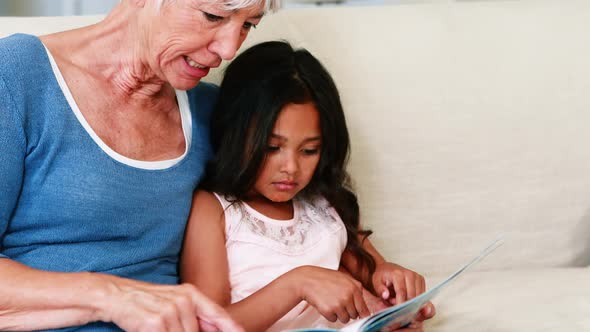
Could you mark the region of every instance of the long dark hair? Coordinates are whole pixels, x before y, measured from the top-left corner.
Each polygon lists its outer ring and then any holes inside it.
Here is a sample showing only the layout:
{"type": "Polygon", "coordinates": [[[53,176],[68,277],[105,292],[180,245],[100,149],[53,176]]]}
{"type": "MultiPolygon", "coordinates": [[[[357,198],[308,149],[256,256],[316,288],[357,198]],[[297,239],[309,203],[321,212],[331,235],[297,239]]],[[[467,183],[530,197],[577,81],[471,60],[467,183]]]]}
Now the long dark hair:
{"type": "Polygon", "coordinates": [[[304,49],[295,50],[288,42],[272,41],[256,45],[243,52],[227,67],[220,88],[219,100],[212,117],[211,130],[211,140],[215,155],[207,167],[205,178],[200,185],[203,189],[231,197],[238,201],[245,200],[253,187],[266,155],[268,142],[276,120],[283,107],[290,103],[300,104],[310,102],[314,104],[319,114],[322,139],[320,159],[312,179],[300,194],[305,196],[322,195],[336,210],[346,226],[348,241],[346,249],[352,253],[361,269],[372,274],[375,269],[375,260],[362,246],[358,235],[369,236],[372,232],[359,229],[359,207],[356,195],[352,191],[350,178],[345,169],[348,159],[350,147],[349,136],[342,106],[337,88],[329,73],[317,59],[304,49]]]}

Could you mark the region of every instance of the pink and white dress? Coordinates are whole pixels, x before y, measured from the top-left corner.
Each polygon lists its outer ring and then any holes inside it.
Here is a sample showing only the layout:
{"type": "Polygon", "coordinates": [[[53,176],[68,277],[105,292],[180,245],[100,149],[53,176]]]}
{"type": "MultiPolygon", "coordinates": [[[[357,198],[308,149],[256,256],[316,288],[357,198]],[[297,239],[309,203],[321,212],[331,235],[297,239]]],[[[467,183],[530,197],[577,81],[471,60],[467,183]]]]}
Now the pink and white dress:
{"type": "MultiPolygon", "coordinates": [[[[292,220],[274,220],[262,214],[243,202],[231,203],[220,195],[215,194],[225,211],[226,248],[228,256],[232,303],[238,302],[254,293],[288,271],[301,266],[310,265],[337,270],[347,242],[347,231],[341,219],[333,207],[322,196],[309,201],[296,198],[293,200],[294,214],[292,220]]],[[[303,301],[266,331],[274,332],[307,327],[320,327],[339,328],[341,324],[328,322],[313,306],[303,301]]]]}

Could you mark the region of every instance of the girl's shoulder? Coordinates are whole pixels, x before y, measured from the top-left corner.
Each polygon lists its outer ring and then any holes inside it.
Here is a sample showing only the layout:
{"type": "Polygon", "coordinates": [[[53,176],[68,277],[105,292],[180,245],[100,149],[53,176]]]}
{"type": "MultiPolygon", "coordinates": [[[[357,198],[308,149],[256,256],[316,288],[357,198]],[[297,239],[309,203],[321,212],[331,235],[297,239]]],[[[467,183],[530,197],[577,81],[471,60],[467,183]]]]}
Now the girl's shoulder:
{"type": "Polygon", "coordinates": [[[257,247],[265,248],[272,252],[291,257],[303,255],[316,248],[318,243],[338,243],[337,248],[341,243],[345,243],[346,233],[345,226],[338,215],[326,199],[320,196],[316,197],[301,197],[297,196],[293,200],[294,213],[292,219],[286,220],[277,220],[264,215],[244,202],[238,201],[225,210],[226,232],[226,243],[233,245],[241,243],[248,243],[257,247]]]}
{"type": "Polygon", "coordinates": [[[235,199],[231,196],[229,196],[221,194],[214,192],[207,192],[210,196],[215,198],[221,205],[224,209],[231,205],[235,202],[235,199]]]}
{"type": "Polygon", "coordinates": [[[308,197],[297,197],[297,203],[301,210],[301,215],[307,216],[309,218],[313,221],[318,222],[332,224],[337,225],[343,223],[338,213],[326,198],[321,195],[315,195],[308,197]]]}
{"type": "Polygon", "coordinates": [[[243,207],[241,201],[237,200],[235,197],[214,192],[206,192],[210,195],[211,199],[216,201],[220,207],[220,212],[224,218],[223,218],[225,225],[226,238],[228,238],[238,229],[241,222],[245,215],[243,207]]]}
{"type": "Polygon", "coordinates": [[[297,196],[296,201],[302,208],[316,210],[328,210],[333,209],[332,205],[329,202],[324,196],[320,195],[315,195],[311,196],[297,196]]]}
{"type": "Polygon", "coordinates": [[[297,196],[297,200],[305,204],[311,205],[313,206],[325,208],[326,207],[331,207],[331,205],[327,199],[322,195],[318,194],[314,195],[306,196],[297,196]]]}

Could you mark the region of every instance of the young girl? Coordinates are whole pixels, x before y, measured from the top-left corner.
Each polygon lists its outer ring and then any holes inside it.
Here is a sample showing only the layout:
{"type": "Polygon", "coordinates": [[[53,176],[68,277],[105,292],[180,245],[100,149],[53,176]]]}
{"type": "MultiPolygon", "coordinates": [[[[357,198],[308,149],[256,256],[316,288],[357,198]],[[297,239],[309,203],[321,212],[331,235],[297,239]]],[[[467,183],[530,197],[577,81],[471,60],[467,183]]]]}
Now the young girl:
{"type": "MultiPolygon", "coordinates": [[[[212,299],[226,308],[232,317],[248,331],[278,331],[307,327],[338,327],[352,319],[369,315],[368,303],[373,310],[384,307],[384,298],[388,305],[403,302],[425,291],[424,277],[397,265],[385,262],[366,237],[371,233],[360,229],[358,202],[350,187],[345,167],[349,151],[349,137],[338,92],[330,75],[317,59],[305,50],[295,50],[286,42],[266,42],[253,47],[243,53],[228,66],[220,90],[219,102],[212,119],[212,142],[215,153],[200,190],[195,194],[181,261],[182,281],[194,284],[212,299]],[[367,289],[380,297],[371,296],[367,289]]],[[[430,304],[422,312],[422,316],[409,328],[422,330],[421,321],[434,315],[434,309],[430,304]]]]}

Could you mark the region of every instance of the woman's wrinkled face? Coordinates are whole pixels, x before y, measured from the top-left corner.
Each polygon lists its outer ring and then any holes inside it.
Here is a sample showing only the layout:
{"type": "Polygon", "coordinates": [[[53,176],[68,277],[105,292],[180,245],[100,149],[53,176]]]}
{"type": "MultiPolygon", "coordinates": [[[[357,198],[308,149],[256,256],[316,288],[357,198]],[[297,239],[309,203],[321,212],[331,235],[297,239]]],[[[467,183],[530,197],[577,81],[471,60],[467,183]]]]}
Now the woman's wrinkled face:
{"type": "Polygon", "coordinates": [[[288,104],[280,112],[273,129],[268,144],[266,157],[254,185],[254,192],[273,202],[285,202],[290,200],[308,185],[314,174],[320,159],[322,138],[318,111],[313,103],[288,104]]]}
{"type": "Polygon", "coordinates": [[[221,0],[179,0],[166,2],[158,11],[155,0],[145,4],[155,8],[145,8],[143,17],[148,23],[143,26],[148,26],[147,37],[147,47],[149,66],[161,79],[168,82],[176,89],[187,90],[195,86],[201,79],[207,75],[210,69],[218,67],[222,60],[228,60],[232,59],[250,31],[260,22],[264,13],[264,1],[257,5],[236,10],[225,10],[221,0]]]}

